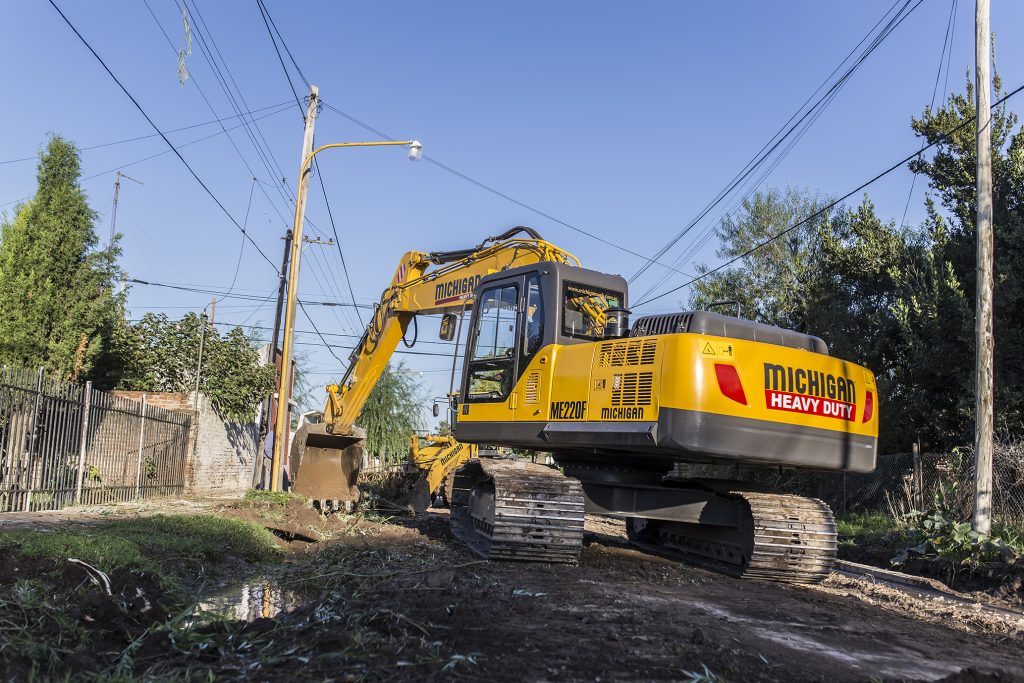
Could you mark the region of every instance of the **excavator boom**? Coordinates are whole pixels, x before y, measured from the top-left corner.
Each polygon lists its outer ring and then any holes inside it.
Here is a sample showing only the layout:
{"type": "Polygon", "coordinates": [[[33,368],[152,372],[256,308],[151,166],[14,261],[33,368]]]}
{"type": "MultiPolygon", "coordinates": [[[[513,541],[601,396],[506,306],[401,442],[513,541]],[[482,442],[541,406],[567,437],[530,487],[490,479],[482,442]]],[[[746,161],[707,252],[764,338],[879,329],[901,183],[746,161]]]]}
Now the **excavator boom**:
{"type": "Polygon", "coordinates": [[[417,314],[460,313],[471,309],[475,290],[481,278],[515,267],[547,261],[579,266],[579,260],[568,252],[544,240],[531,228],[520,226],[483,241],[477,247],[453,251],[429,252],[409,251],[402,256],[389,286],[383,293],[363,334],[350,356],[350,363],[341,382],[327,386],[328,395],[321,424],[304,425],[296,435],[291,450],[292,490],[315,500],[344,503],[347,508],[358,499],[357,479],[366,435],[354,425],[366,401],[398,346],[407,336],[417,314]]]}

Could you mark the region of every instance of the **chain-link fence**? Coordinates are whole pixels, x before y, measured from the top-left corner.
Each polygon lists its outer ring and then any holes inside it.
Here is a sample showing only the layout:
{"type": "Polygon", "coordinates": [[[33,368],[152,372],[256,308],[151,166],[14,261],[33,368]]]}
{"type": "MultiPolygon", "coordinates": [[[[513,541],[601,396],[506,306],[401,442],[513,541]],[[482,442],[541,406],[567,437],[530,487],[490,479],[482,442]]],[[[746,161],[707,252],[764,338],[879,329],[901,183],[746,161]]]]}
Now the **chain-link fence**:
{"type": "MultiPolygon", "coordinates": [[[[879,456],[875,471],[868,474],[841,474],[783,470],[758,473],[757,480],[781,490],[822,498],[838,513],[883,512],[898,516],[915,510],[922,511],[934,506],[937,496],[941,497],[943,505],[963,519],[969,519],[973,511],[974,471],[974,455],[972,449],[964,448],[948,453],[898,453],[879,456]]],[[[1024,524],[1024,442],[997,444],[994,455],[993,480],[993,516],[997,519],[1017,524],[1024,524]]]]}
{"type": "Polygon", "coordinates": [[[183,491],[190,429],[190,416],[91,389],[91,384],[80,385],[47,378],[43,372],[4,367],[0,369],[0,512],[57,509],[73,503],[93,504],[175,494],[183,491]]]}

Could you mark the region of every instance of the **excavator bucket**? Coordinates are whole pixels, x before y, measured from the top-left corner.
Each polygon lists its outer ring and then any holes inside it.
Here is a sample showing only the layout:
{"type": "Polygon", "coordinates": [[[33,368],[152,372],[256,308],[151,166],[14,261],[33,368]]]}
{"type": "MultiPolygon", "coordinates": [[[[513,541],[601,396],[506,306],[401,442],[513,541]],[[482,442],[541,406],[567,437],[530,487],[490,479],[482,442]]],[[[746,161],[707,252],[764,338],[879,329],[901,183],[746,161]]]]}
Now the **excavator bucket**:
{"type": "Polygon", "coordinates": [[[335,509],[343,508],[348,512],[352,511],[359,499],[357,481],[361,467],[366,436],[365,431],[355,427],[349,435],[328,434],[325,423],[304,423],[297,431],[292,442],[290,458],[292,483],[291,491],[316,501],[321,501],[321,506],[328,504],[335,509]]]}

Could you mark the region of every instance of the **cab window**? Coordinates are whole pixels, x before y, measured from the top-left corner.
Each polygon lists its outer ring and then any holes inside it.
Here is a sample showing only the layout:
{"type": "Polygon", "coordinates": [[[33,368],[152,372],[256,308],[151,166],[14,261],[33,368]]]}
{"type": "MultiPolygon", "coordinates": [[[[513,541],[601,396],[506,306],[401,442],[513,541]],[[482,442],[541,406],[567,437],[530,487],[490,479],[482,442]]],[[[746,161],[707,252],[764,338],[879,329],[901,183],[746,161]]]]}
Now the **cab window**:
{"type": "Polygon", "coordinates": [[[590,340],[598,340],[604,338],[605,312],[610,308],[620,308],[623,304],[623,298],[621,293],[572,282],[563,282],[563,303],[562,330],[563,334],[572,337],[590,340]]]}
{"type": "Polygon", "coordinates": [[[478,300],[479,312],[474,338],[474,346],[470,357],[467,392],[469,401],[502,400],[510,391],[514,373],[519,290],[516,285],[504,285],[483,291],[478,300]]]}
{"type": "Polygon", "coordinates": [[[526,304],[524,314],[524,347],[523,355],[527,360],[533,357],[542,345],[544,332],[544,307],[539,278],[535,275],[529,275],[526,280],[526,304]]]}

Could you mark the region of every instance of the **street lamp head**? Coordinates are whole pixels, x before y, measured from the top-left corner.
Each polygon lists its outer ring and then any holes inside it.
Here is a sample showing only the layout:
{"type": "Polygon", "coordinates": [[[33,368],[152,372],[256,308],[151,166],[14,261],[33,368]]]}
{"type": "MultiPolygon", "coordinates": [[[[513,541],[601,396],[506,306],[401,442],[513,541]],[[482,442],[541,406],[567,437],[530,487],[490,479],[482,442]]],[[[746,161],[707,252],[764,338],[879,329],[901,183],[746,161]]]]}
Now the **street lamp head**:
{"type": "Polygon", "coordinates": [[[408,157],[410,161],[419,161],[422,157],[422,144],[418,141],[412,141],[408,146],[408,157]]]}

